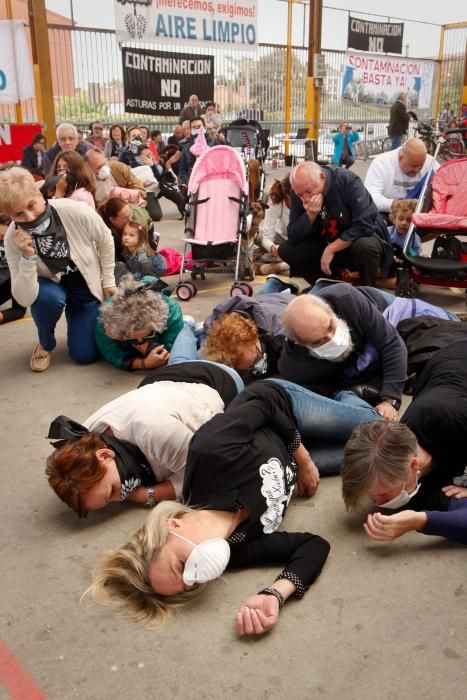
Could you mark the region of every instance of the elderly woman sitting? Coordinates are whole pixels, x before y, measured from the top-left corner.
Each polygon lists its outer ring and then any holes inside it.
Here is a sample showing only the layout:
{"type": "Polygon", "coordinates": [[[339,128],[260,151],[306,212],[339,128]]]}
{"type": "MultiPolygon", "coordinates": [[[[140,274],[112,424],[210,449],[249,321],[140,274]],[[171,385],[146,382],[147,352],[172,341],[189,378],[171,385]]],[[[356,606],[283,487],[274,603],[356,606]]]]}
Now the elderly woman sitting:
{"type": "Polygon", "coordinates": [[[56,344],[55,329],[64,309],[67,324],[69,355],[78,363],[92,363],[99,357],[94,337],[94,325],[100,301],[115,292],[114,265],[114,245],[111,233],[102,220],[91,208],[66,199],[58,199],[46,203],[39,191],[32,175],[22,168],[15,167],[0,175],[0,211],[11,217],[12,221],[5,236],[5,252],[11,276],[12,295],[20,305],[31,307],[31,314],[38,330],[39,340],[30,362],[31,370],[39,372],[46,370],[50,364],[51,353],[56,344]]]}
{"type": "Polygon", "coordinates": [[[160,282],[137,282],[129,275],[122,278],[116,294],[102,305],[95,327],[95,336],[97,345],[104,359],[115,367],[131,371],[142,369],[147,370],[163,366],[167,363],[170,351],[178,334],[183,327],[183,319],[182,312],[177,302],[159,293],[160,282]]]}

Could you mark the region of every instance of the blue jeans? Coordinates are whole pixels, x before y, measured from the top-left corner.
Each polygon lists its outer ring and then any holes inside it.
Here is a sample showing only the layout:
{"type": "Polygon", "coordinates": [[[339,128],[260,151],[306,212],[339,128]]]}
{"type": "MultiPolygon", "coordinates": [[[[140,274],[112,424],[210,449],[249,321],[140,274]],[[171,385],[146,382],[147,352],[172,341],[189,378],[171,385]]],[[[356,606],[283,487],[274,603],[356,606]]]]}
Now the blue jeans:
{"type": "Polygon", "coordinates": [[[301,433],[303,443],[322,475],[338,474],[340,470],[344,447],[353,429],[362,423],[382,420],[380,414],[370,405],[350,391],[339,391],[333,399],[322,396],[291,382],[278,378],[271,378],[263,381],[272,381],[281,385],[287,392],[290,397],[299,432],[301,433]]]}
{"type": "Polygon", "coordinates": [[[39,342],[44,350],[51,351],[56,347],[55,327],[61,316],[64,308],[67,324],[67,338],[69,355],[76,363],[85,364],[94,362],[99,358],[99,354],[94,336],[94,326],[100,303],[91,293],[87,287],[67,288],[47,278],[38,277],[39,291],[37,299],[31,306],[31,314],[38,331],[39,342]]]}
{"type": "Polygon", "coordinates": [[[203,359],[204,358],[198,358],[197,347],[198,340],[195,334],[193,327],[189,323],[185,323],[183,328],[177,336],[170,353],[168,364],[172,365],[184,362],[195,361],[203,361],[216,365],[228,373],[233,379],[236,385],[238,393],[244,389],[244,382],[236,370],[223,364],[203,359]]]}
{"type": "Polygon", "coordinates": [[[287,293],[291,293],[289,288],[285,285],[287,284],[278,279],[274,278],[269,278],[259,289],[257,294],[263,294],[278,293],[282,292],[287,293]]]}
{"type": "Polygon", "coordinates": [[[391,136],[391,150],[393,150],[400,147],[402,143],[402,136],[400,135],[395,135],[391,136]]]}

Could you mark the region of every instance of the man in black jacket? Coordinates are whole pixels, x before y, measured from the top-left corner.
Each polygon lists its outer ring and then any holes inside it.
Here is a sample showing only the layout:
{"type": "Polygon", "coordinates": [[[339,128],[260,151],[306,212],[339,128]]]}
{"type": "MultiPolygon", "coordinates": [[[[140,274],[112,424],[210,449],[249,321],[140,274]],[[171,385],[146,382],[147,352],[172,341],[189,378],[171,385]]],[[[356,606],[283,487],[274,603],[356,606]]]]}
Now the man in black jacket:
{"type": "Polygon", "coordinates": [[[278,366],[280,376],[296,383],[329,395],[362,381],[362,376],[359,364],[359,356],[369,343],[379,354],[379,363],[371,368],[372,384],[378,385],[379,395],[375,389],[376,410],[387,420],[396,420],[406,377],[407,365],[407,350],[397,331],[384,317],[382,313],[388,304],[383,292],[369,287],[354,287],[345,283],[338,283],[329,286],[316,294],[307,294],[294,298],[285,309],[282,320],[288,339],[284,345],[278,366]]]}
{"type": "Polygon", "coordinates": [[[42,133],[38,133],[34,135],[31,144],[23,149],[23,153],[21,166],[30,172],[36,180],[44,179],[44,171],[43,164],[45,152],[46,141],[42,133]]]}
{"type": "Polygon", "coordinates": [[[288,240],[279,246],[278,256],[290,265],[291,275],[303,277],[312,284],[322,275],[331,276],[343,268],[359,272],[361,284],[375,286],[378,271],[385,278],[393,261],[392,247],[387,229],[371,197],[359,177],[349,170],[329,166],[323,167],[311,162],[300,163],[292,172],[290,180],[292,188],[290,218],[288,228],[288,240]]]}
{"type": "Polygon", "coordinates": [[[390,114],[390,118],[388,130],[389,135],[391,138],[391,149],[393,150],[400,147],[402,143],[402,136],[407,134],[410,118],[417,119],[417,116],[412,112],[407,111],[407,92],[402,92],[398,94],[397,98],[391,107],[390,114]]]}

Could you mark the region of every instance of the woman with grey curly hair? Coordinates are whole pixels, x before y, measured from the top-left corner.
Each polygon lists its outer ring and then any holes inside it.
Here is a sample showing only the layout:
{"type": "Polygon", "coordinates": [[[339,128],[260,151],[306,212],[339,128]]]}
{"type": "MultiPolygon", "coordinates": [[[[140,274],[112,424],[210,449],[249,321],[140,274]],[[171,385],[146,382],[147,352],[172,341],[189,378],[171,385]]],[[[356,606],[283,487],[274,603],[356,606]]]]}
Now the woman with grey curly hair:
{"type": "Polygon", "coordinates": [[[121,281],[115,295],[102,304],[95,328],[96,343],[101,354],[105,360],[114,366],[129,371],[154,369],[167,363],[170,351],[178,334],[183,327],[183,317],[181,309],[177,302],[168,297],[161,295],[157,290],[157,283],[146,283],[137,281],[130,275],[126,275],[121,281]]]}

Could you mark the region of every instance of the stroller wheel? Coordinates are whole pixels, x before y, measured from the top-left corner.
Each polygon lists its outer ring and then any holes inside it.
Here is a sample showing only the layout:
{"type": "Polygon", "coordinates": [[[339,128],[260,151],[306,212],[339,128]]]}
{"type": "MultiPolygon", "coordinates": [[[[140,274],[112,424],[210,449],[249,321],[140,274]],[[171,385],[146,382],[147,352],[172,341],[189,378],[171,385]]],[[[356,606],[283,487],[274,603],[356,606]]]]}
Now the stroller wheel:
{"type": "Polygon", "coordinates": [[[179,299],[183,301],[189,301],[194,295],[192,288],[195,285],[190,285],[190,287],[188,283],[180,283],[176,289],[176,294],[179,299]]]}
{"type": "Polygon", "coordinates": [[[240,287],[245,291],[243,291],[244,295],[249,296],[249,297],[253,296],[253,288],[248,284],[244,282],[240,283],[240,287]]]}
{"type": "Polygon", "coordinates": [[[190,281],[183,283],[187,286],[191,288],[192,292],[192,296],[195,297],[197,293],[197,288],[194,283],[190,281]]]}
{"type": "Polygon", "coordinates": [[[206,280],[207,276],[206,277],[206,273],[203,268],[200,273],[200,277],[202,280],[206,280]]]}
{"type": "Polygon", "coordinates": [[[196,272],[192,271],[191,274],[191,279],[193,280],[197,280],[198,278],[198,274],[196,272]]]}

